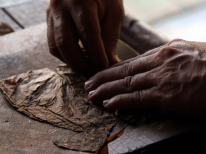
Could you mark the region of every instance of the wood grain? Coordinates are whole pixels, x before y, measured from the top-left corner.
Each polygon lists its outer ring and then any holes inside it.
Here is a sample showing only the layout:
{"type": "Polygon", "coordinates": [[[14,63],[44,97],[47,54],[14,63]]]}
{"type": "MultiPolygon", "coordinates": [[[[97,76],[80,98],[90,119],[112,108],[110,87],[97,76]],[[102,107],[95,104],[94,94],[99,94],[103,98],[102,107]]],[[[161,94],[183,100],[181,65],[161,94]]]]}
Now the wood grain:
{"type": "MultiPolygon", "coordinates": [[[[39,122],[35,120],[31,119],[15,110],[6,100],[2,95],[0,91],[0,132],[1,136],[0,145],[0,153],[14,153],[12,154],[26,153],[30,154],[35,153],[59,153],[64,154],[68,153],[75,154],[79,152],[65,150],[57,147],[51,142],[55,140],[54,138],[58,139],[63,138],[70,135],[70,131],[62,128],[55,127],[47,123],[39,122]]],[[[36,69],[47,67],[54,70],[58,64],[62,63],[48,53],[48,48],[46,42],[46,25],[41,25],[34,28],[24,30],[20,31],[0,37],[0,69],[0,79],[19,73],[27,71],[33,68],[36,69]]]]}
{"type": "MultiPolygon", "coordinates": [[[[31,119],[15,110],[5,99],[0,92],[0,130],[1,136],[0,145],[0,153],[77,153],[77,152],[61,149],[53,145],[52,140],[58,138],[63,138],[69,135],[69,130],[58,128],[46,123],[39,122],[31,119]]],[[[49,54],[46,37],[46,23],[20,31],[0,37],[0,79],[6,78],[12,75],[17,74],[31,70],[39,69],[47,67],[54,70],[56,66],[60,64],[61,62],[49,54]]],[[[155,112],[148,111],[147,113],[143,113],[143,117],[146,116],[148,120],[144,121],[141,119],[142,114],[136,124],[130,125],[126,128],[122,136],[108,145],[109,153],[113,154],[130,152],[134,150],[143,148],[149,145],[157,143],[173,136],[190,130],[197,126],[197,125],[180,117],[171,115],[167,113],[155,112]]],[[[112,135],[124,126],[124,122],[120,122],[113,130],[112,135]]],[[[125,48],[125,55],[127,55],[127,51],[125,48]]]]}
{"type": "Polygon", "coordinates": [[[4,22],[10,25],[14,30],[15,31],[17,31],[21,29],[21,27],[10,18],[1,8],[0,11],[0,22],[4,22]]]}
{"type": "Polygon", "coordinates": [[[8,8],[6,8],[6,11],[12,15],[20,24],[26,28],[42,23],[46,22],[46,10],[49,5],[49,1],[47,0],[43,0],[39,1],[39,0],[37,1],[15,6],[8,8]]]}

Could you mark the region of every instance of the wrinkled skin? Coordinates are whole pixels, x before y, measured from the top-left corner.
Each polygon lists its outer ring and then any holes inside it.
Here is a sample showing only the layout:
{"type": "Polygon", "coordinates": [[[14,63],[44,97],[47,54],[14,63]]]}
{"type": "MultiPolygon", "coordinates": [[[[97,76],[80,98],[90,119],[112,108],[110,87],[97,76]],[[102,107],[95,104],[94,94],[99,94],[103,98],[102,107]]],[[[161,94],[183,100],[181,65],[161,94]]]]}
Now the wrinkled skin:
{"type": "Polygon", "coordinates": [[[81,73],[87,73],[91,72],[95,69],[95,72],[108,68],[110,65],[118,62],[118,58],[116,54],[116,48],[118,39],[120,34],[120,30],[124,17],[124,11],[123,4],[122,0],[50,0],[50,5],[47,10],[48,36],[48,41],[50,52],[52,55],[58,58],[62,61],[69,65],[72,69],[81,73]],[[79,44],[78,43],[80,39],[87,52],[88,60],[83,54],[79,44]]]}
{"type": "Polygon", "coordinates": [[[202,117],[206,117],[206,47],[205,43],[197,42],[190,42],[182,40],[174,40],[163,46],[147,52],[141,56],[117,64],[110,68],[98,73],[89,80],[85,85],[85,89],[90,92],[89,97],[90,100],[97,103],[103,103],[104,107],[109,110],[124,109],[147,109],[151,108],[162,109],[176,112],[184,115],[202,117]]]}

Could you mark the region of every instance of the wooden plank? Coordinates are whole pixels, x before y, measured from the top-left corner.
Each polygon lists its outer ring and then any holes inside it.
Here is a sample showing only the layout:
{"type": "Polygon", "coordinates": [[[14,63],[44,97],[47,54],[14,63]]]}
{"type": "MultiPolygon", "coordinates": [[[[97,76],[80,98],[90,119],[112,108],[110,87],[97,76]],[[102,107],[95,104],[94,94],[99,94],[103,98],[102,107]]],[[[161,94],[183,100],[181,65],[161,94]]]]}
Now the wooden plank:
{"type": "MultiPolygon", "coordinates": [[[[69,130],[63,129],[44,123],[33,120],[18,112],[10,105],[8,103],[0,93],[0,133],[4,134],[0,141],[0,153],[9,153],[8,150],[12,153],[72,153],[73,152],[63,149],[61,149],[53,145],[52,142],[56,138],[64,138],[69,136],[69,130]]],[[[45,68],[46,67],[54,70],[57,65],[62,63],[49,54],[46,36],[46,23],[11,34],[9,34],[0,38],[0,44],[1,48],[0,53],[0,79],[1,79],[30,70],[45,68]]],[[[152,114],[149,110],[146,116],[150,121],[143,122],[140,114],[137,124],[129,125],[122,136],[109,144],[109,154],[124,153],[138,149],[140,149],[152,144],[156,144],[160,141],[162,141],[171,137],[189,130],[193,128],[194,124],[178,117],[169,114],[169,116],[163,112],[164,113],[156,113],[152,114]]],[[[119,123],[114,129],[112,133],[116,132],[121,129],[124,123],[119,123]]],[[[118,51],[121,46],[122,45],[118,45],[118,51]]],[[[125,47],[125,53],[127,51],[125,47]]]]}
{"type": "Polygon", "coordinates": [[[21,29],[21,27],[10,18],[1,8],[0,11],[0,22],[4,22],[10,25],[14,30],[15,31],[17,31],[21,29]]]}
{"type": "Polygon", "coordinates": [[[26,28],[42,23],[46,22],[46,10],[49,5],[49,1],[47,0],[39,0],[37,1],[28,3],[20,5],[7,8],[5,10],[14,18],[25,28],[26,28]]]}
{"type": "MultiPolygon", "coordinates": [[[[0,153],[10,153],[14,154],[21,153],[59,153],[64,154],[69,153],[74,154],[78,153],[56,147],[52,142],[56,139],[62,138],[69,137],[70,131],[62,128],[55,127],[47,123],[39,122],[35,120],[31,119],[24,115],[16,111],[6,100],[2,95],[0,91],[0,133],[1,137],[0,142],[0,153]]],[[[0,79],[5,78],[12,75],[30,70],[31,69],[39,69],[45,67],[47,67],[53,70],[55,69],[57,65],[61,63],[61,62],[49,54],[48,47],[46,43],[46,25],[42,25],[35,27],[30,29],[30,28],[0,37],[0,48],[1,46],[0,55],[0,79]],[[43,40],[43,43],[40,42],[43,40]]]]}
{"type": "Polygon", "coordinates": [[[0,8],[4,8],[13,6],[18,5],[19,5],[32,1],[37,1],[35,0],[0,0],[0,8]]]}

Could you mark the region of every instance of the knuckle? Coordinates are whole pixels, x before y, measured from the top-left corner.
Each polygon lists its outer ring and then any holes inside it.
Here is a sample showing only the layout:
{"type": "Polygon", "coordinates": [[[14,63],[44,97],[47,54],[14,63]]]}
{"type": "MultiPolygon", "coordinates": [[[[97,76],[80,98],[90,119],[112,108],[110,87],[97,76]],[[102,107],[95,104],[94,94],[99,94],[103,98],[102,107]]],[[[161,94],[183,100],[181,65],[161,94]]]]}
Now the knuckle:
{"type": "Polygon", "coordinates": [[[185,41],[181,39],[175,39],[173,40],[168,43],[168,47],[169,47],[182,52],[192,50],[194,49],[193,46],[192,46],[185,41]]]}
{"type": "Polygon", "coordinates": [[[53,19],[51,15],[49,14],[48,13],[46,18],[47,20],[47,28],[49,28],[49,30],[47,32],[54,29],[52,29],[53,27],[53,19]]]}
{"type": "Polygon", "coordinates": [[[63,48],[63,47],[65,44],[65,38],[63,37],[57,37],[55,40],[55,41],[57,48],[63,48]]]}
{"type": "Polygon", "coordinates": [[[58,5],[60,5],[58,4],[62,2],[59,0],[50,0],[50,4],[53,6],[58,5]]]}
{"type": "Polygon", "coordinates": [[[46,11],[47,17],[50,13],[50,6],[48,6],[48,9],[47,7],[46,11]]]}
{"type": "Polygon", "coordinates": [[[93,16],[96,12],[97,14],[96,9],[93,9],[96,7],[96,3],[94,1],[90,1],[88,4],[86,1],[78,0],[73,0],[75,1],[71,2],[70,8],[71,14],[77,14],[80,19],[82,19],[88,17],[88,15],[89,15],[93,16]]]}
{"type": "Polygon", "coordinates": [[[173,57],[175,55],[181,52],[171,47],[167,46],[163,48],[158,52],[157,56],[164,59],[167,58],[173,57]]]}
{"type": "Polygon", "coordinates": [[[74,10],[74,11],[82,5],[81,0],[72,0],[70,1],[71,3],[71,9],[74,10]]]}
{"type": "Polygon", "coordinates": [[[55,45],[51,43],[48,44],[50,45],[48,45],[50,50],[53,50],[51,52],[55,49],[57,49],[56,45],[55,45]]]}
{"type": "Polygon", "coordinates": [[[97,3],[95,1],[97,0],[91,0],[87,1],[81,0],[70,0],[71,8],[72,11],[80,13],[79,12],[80,10],[82,14],[83,12],[83,16],[85,11],[85,10],[90,11],[92,11],[93,13],[94,9],[93,8],[97,6],[97,3]]]}
{"type": "Polygon", "coordinates": [[[80,38],[85,40],[88,39],[86,40],[93,39],[100,33],[97,32],[93,29],[88,26],[83,26],[78,30],[79,36],[80,38]]]}
{"type": "Polygon", "coordinates": [[[55,24],[57,27],[62,25],[63,21],[62,19],[63,15],[59,12],[60,13],[56,13],[52,14],[53,17],[56,22],[55,23],[55,24]]]}
{"type": "Polygon", "coordinates": [[[181,39],[176,38],[178,39],[175,39],[171,40],[168,44],[168,46],[174,46],[174,47],[178,45],[180,42],[185,41],[181,39]]]}
{"type": "Polygon", "coordinates": [[[132,87],[133,77],[131,76],[127,76],[129,77],[125,77],[123,80],[123,84],[124,88],[129,89],[127,90],[132,90],[133,88],[132,87]]]}
{"type": "Polygon", "coordinates": [[[170,47],[176,50],[177,50],[182,53],[200,53],[198,52],[193,52],[195,51],[197,47],[194,45],[184,40],[180,39],[174,39],[176,40],[172,40],[169,44],[169,48],[170,47]]]}
{"type": "Polygon", "coordinates": [[[174,52],[174,50],[173,50],[169,47],[167,47],[162,50],[162,54],[166,57],[170,57],[174,52]]]}
{"type": "Polygon", "coordinates": [[[127,75],[125,76],[130,76],[131,74],[130,68],[130,64],[128,63],[124,64],[120,69],[120,73],[124,76],[127,75]]]}

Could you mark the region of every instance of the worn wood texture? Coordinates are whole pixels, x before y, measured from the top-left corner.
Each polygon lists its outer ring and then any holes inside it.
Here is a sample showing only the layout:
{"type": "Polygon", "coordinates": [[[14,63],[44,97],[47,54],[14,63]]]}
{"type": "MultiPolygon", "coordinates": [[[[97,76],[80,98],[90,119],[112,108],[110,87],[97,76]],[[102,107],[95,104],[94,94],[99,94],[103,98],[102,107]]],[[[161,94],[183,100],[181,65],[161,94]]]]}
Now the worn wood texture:
{"type": "MultiPolygon", "coordinates": [[[[68,153],[68,150],[57,148],[52,142],[53,140],[58,139],[64,138],[65,136],[69,136],[70,132],[69,130],[58,128],[46,123],[39,122],[29,118],[26,116],[16,111],[6,100],[0,91],[0,131],[3,137],[0,141],[0,153],[64,153],[68,153]]],[[[0,79],[3,79],[13,75],[25,72],[32,69],[33,70],[39,69],[47,67],[53,70],[61,63],[60,61],[49,54],[46,37],[46,24],[42,24],[35,27],[30,28],[11,34],[9,34],[0,38],[0,79]]],[[[78,153],[73,151],[69,151],[69,153],[78,153]]],[[[132,51],[133,57],[135,55],[132,51]]]]}
{"type": "Polygon", "coordinates": [[[42,69],[38,70],[33,70],[26,73],[19,74],[8,78],[4,80],[0,80],[0,88],[4,95],[11,104],[20,112],[24,113],[29,117],[36,120],[50,123],[55,126],[73,131],[69,137],[65,136],[64,138],[53,141],[55,145],[72,150],[84,151],[91,152],[98,152],[105,142],[109,134],[111,129],[116,125],[117,119],[114,113],[110,113],[102,108],[97,107],[92,105],[87,99],[88,94],[84,89],[84,82],[86,82],[86,78],[85,78],[79,74],[75,73],[69,68],[65,66],[61,66],[57,68],[57,73],[47,68],[42,69]]]}
{"type": "MultiPolygon", "coordinates": [[[[153,29],[153,28],[146,24],[138,21],[126,15],[124,21],[122,25],[120,39],[122,40],[128,44],[141,54],[150,49],[166,44],[169,40],[153,29]]],[[[21,5],[13,6],[5,9],[19,24],[26,28],[29,27],[42,23],[46,22],[46,8],[47,8],[49,4],[49,0],[36,0],[38,1],[26,3],[21,5]]],[[[130,56],[128,56],[124,58],[128,58],[130,56]]]]}
{"type": "MultiPolygon", "coordinates": [[[[0,145],[0,153],[63,153],[61,154],[72,153],[70,151],[56,147],[52,142],[56,138],[60,139],[70,135],[70,131],[62,128],[55,127],[47,123],[38,122],[38,121],[31,119],[24,115],[16,111],[5,99],[0,91],[0,132],[1,136],[0,145]]],[[[0,39],[0,79],[5,78],[15,74],[25,72],[31,69],[38,69],[42,68],[47,67],[54,70],[58,64],[62,63],[56,59],[49,54],[46,42],[46,36],[45,25],[41,25],[34,28],[24,30],[14,33],[3,36],[0,39]]],[[[73,154],[78,153],[76,152],[72,152],[73,154]]]]}
{"type": "Polygon", "coordinates": [[[21,5],[14,6],[12,7],[6,8],[6,11],[12,15],[24,28],[26,28],[42,23],[46,22],[46,10],[49,5],[49,1],[47,0],[38,0],[38,1],[26,3],[21,5]]]}
{"type": "Polygon", "coordinates": [[[13,21],[1,8],[0,11],[0,22],[4,22],[8,24],[12,27],[14,31],[20,30],[21,28],[18,24],[13,21]]]}
{"type": "MultiPolygon", "coordinates": [[[[15,110],[5,99],[0,91],[0,130],[1,136],[0,145],[0,153],[78,153],[76,152],[58,148],[52,144],[52,140],[69,136],[70,131],[53,126],[49,124],[36,121],[31,119],[15,110]]],[[[49,54],[46,38],[46,24],[42,24],[37,26],[11,34],[0,37],[0,79],[6,78],[12,75],[17,74],[31,70],[41,69],[46,67],[54,70],[56,66],[62,63],[49,54]]],[[[109,153],[113,154],[120,153],[124,153],[145,147],[189,130],[193,128],[193,124],[185,121],[178,117],[169,116],[167,117],[165,113],[158,113],[147,112],[146,117],[148,113],[149,121],[143,122],[141,119],[137,121],[137,124],[129,125],[122,136],[108,145],[109,153]]],[[[124,126],[123,121],[116,126],[111,134],[113,134],[119,130],[124,126]]],[[[127,55],[128,51],[132,52],[125,48],[125,53],[121,56],[127,55]]],[[[121,47],[119,44],[118,49],[121,47]]]]}

